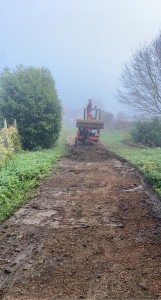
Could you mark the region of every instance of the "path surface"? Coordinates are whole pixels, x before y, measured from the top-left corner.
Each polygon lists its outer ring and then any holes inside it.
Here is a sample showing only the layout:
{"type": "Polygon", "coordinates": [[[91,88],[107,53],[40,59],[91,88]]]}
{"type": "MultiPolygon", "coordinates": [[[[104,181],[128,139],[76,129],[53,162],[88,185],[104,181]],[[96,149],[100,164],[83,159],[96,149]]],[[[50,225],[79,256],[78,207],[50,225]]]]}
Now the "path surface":
{"type": "Polygon", "coordinates": [[[86,146],[71,149],[70,155],[60,161],[57,169],[51,177],[42,184],[36,197],[22,207],[8,220],[1,225],[0,252],[0,298],[6,300],[49,300],[54,299],[69,300],[84,299],[88,300],[115,299],[161,299],[161,220],[155,211],[161,212],[158,200],[150,195],[146,186],[134,168],[126,162],[118,160],[115,156],[107,151],[101,146],[96,147],[86,146]],[[155,205],[150,204],[153,200],[155,205]]]}

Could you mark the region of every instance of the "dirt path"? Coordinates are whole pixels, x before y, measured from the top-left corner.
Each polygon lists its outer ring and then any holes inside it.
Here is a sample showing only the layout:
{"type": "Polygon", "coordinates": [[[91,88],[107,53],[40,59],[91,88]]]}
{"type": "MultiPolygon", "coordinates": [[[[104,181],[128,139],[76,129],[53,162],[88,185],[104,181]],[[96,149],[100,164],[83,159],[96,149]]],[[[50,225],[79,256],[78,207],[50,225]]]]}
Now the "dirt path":
{"type": "Polygon", "coordinates": [[[126,162],[118,160],[114,155],[106,151],[102,146],[94,147],[76,147],[71,150],[69,157],[63,158],[59,163],[56,173],[43,183],[39,189],[37,197],[21,208],[8,220],[1,225],[0,252],[0,298],[6,300],[47,300],[56,299],[67,300],[86,299],[90,300],[113,299],[161,299],[161,220],[158,215],[161,211],[158,199],[151,199],[152,195],[148,192],[146,186],[137,173],[135,169],[126,162]],[[150,204],[154,200],[155,205],[150,204]]]}

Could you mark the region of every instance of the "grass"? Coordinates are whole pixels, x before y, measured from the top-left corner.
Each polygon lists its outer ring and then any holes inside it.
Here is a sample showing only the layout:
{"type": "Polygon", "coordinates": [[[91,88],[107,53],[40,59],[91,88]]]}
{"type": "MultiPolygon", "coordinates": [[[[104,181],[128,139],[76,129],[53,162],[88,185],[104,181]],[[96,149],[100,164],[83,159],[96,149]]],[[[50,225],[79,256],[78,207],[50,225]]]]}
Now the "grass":
{"type": "Polygon", "coordinates": [[[9,160],[6,163],[0,170],[0,221],[4,220],[12,214],[16,209],[25,199],[25,194],[32,188],[39,186],[41,179],[49,175],[54,165],[59,159],[65,151],[65,135],[62,135],[59,140],[56,146],[52,149],[48,150],[34,151],[28,152],[26,151],[19,153],[9,160]]]}
{"type": "Polygon", "coordinates": [[[127,159],[129,161],[133,163],[145,176],[148,180],[148,181],[153,187],[156,192],[160,195],[161,195],[161,148],[147,148],[131,147],[127,145],[122,142],[126,135],[126,133],[122,131],[113,131],[115,132],[106,133],[102,133],[101,141],[104,142],[108,149],[127,159]]]}

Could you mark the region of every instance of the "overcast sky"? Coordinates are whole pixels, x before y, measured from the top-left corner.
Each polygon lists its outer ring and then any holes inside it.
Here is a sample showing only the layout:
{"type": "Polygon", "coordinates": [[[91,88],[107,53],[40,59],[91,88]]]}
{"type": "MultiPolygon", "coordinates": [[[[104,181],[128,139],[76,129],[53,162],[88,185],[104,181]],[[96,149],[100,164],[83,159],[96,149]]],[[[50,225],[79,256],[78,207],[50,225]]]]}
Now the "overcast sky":
{"type": "Polygon", "coordinates": [[[148,42],[155,38],[158,33],[161,29],[161,0],[0,0],[0,71],[6,66],[13,69],[16,65],[21,64],[28,66],[45,66],[50,69],[54,77],[58,94],[64,106],[75,107],[81,107],[91,98],[102,101],[105,109],[111,112],[116,112],[122,109],[117,102],[114,96],[119,83],[118,79],[120,75],[123,62],[130,58],[131,53],[141,42],[148,42]]]}

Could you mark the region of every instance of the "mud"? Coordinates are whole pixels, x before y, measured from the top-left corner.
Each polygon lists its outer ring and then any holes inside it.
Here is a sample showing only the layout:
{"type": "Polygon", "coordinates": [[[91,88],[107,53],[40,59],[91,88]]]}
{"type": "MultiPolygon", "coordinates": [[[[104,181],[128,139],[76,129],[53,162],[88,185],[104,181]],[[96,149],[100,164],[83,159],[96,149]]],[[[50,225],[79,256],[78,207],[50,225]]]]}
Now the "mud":
{"type": "Polygon", "coordinates": [[[6,300],[46,300],[53,299],[70,300],[84,299],[88,300],[115,299],[161,299],[161,235],[160,202],[151,191],[137,171],[128,162],[121,160],[99,144],[97,147],[83,146],[71,148],[68,156],[62,158],[52,176],[42,183],[35,198],[23,206],[8,220],[1,225],[0,238],[0,298],[6,300]]]}

